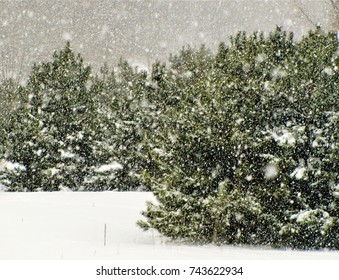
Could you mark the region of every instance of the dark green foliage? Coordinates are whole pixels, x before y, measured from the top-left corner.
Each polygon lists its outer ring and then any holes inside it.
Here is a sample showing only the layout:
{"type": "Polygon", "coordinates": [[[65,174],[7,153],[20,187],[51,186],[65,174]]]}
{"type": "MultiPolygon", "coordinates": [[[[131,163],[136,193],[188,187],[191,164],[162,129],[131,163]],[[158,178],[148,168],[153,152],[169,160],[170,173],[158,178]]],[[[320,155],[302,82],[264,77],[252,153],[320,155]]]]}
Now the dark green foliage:
{"type": "Polygon", "coordinates": [[[102,69],[101,75],[93,79],[93,83],[91,88],[95,95],[100,121],[97,131],[101,138],[103,145],[107,146],[109,151],[101,155],[102,160],[107,163],[114,162],[119,163],[121,167],[115,170],[114,174],[103,173],[95,175],[102,182],[93,185],[90,190],[114,190],[125,190],[148,189],[148,186],[142,183],[139,177],[140,170],[148,167],[147,162],[143,156],[143,148],[142,141],[144,130],[150,127],[152,122],[150,115],[151,105],[149,101],[149,96],[153,90],[147,83],[147,73],[133,68],[124,60],[120,60],[117,70],[110,72],[106,66],[102,69]]]}
{"type": "Polygon", "coordinates": [[[92,153],[95,131],[93,130],[96,118],[91,93],[87,88],[90,75],[90,67],[85,66],[80,55],[76,56],[72,51],[68,43],[64,50],[54,54],[53,61],[34,66],[26,86],[20,89],[22,98],[21,105],[6,128],[6,134],[8,138],[8,147],[5,157],[5,161],[15,164],[21,168],[5,170],[4,181],[10,191],[26,191],[45,190],[49,191],[58,190],[63,187],[75,190],[79,189],[90,174],[93,161],[92,153]]]}
{"type": "Polygon", "coordinates": [[[6,150],[7,136],[4,129],[8,124],[11,118],[17,109],[20,105],[20,95],[19,86],[15,80],[11,79],[2,81],[0,85],[0,109],[1,107],[0,114],[0,160],[1,160],[6,150]]]}
{"type": "Polygon", "coordinates": [[[242,32],[231,38],[231,46],[221,44],[214,60],[206,53],[189,49],[180,53],[169,68],[157,66],[156,71],[157,90],[165,98],[166,106],[158,120],[159,134],[148,133],[145,137],[149,157],[153,163],[154,170],[145,172],[144,176],[158,200],[157,204],[149,203],[143,214],[148,220],[138,223],[146,229],[151,227],[172,238],[201,242],[210,242],[232,244],[267,244],[278,247],[308,248],[338,248],[338,162],[338,81],[337,69],[333,62],[338,54],[338,42],[334,33],[325,34],[319,29],[310,33],[299,42],[295,42],[292,35],[278,28],[266,37],[260,32],[249,36],[242,32]]]}
{"type": "Polygon", "coordinates": [[[230,38],[230,46],[221,43],[215,56],[204,46],[198,49],[186,47],[170,57],[168,65],[160,62],[154,63],[151,74],[133,68],[123,59],[112,72],[105,65],[97,76],[92,76],[90,67],[85,65],[80,55],[75,55],[68,44],[62,51],[54,54],[52,61],[33,66],[27,85],[20,87],[8,81],[0,86],[1,104],[5,109],[0,116],[1,166],[0,181],[10,191],[52,191],[64,188],[93,191],[114,190],[152,190],[159,202],[148,204],[143,214],[147,219],[138,223],[144,229],[155,228],[161,233],[172,238],[201,243],[270,245],[276,247],[289,247],[302,249],[339,248],[339,117],[338,86],[339,48],[337,34],[324,32],[319,28],[297,41],[288,33],[279,28],[266,35],[259,32],[248,35],[242,31],[230,38]]]}
{"type": "Polygon", "coordinates": [[[121,60],[116,71],[110,73],[107,66],[102,67],[100,75],[92,77],[90,67],[85,65],[80,55],[75,55],[67,43],[64,50],[54,54],[51,62],[42,63],[33,67],[27,85],[18,90],[21,102],[20,108],[14,110],[12,118],[3,118],[7,123],[2,126],[3,130],[2,136],[7,145],[2,145],[1,150],[6,168],[2,171],[1,180],[9,191],[34,191],[39,190],[54,191],[64,188],[93,191],[148,189],[148,186],[142,183],[139,177],[140,169],[147,168],[148,164],[142,153],[143,148],[142,141],[144,129],[150,127],[153,120],[149,113],[151,109],[149,98],[154,89],[148,85],[146,72],[140,72],[130,67],[126,61],[121,60]]]}

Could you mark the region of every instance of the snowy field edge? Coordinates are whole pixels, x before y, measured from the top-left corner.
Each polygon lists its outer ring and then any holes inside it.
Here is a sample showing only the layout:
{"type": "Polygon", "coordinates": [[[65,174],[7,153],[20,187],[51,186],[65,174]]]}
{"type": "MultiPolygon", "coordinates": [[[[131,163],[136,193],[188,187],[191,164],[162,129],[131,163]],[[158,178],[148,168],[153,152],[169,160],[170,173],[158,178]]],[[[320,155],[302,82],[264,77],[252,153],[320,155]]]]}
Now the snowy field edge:
{"type": "Polygon", "coordinates": [[[154,199],[152,193],[144,192],[64,192],[12,193],[0,192],[0,218],[1,222],[0,241],[0,260],[76,260],[115,259],[123,260],[150,259],[167,260],[239,259],[254,260],[339,260],[339,251],[306,251],[276,250],[264,248],[252,248],[246,247],[205,245],[201,246],[179,244],[175,242],[169,242],[154,231],[143,232],[136,224],[137,220],[142,219],[141,211],[145,208],[145,201],[154,199]],[[106,246],[105,243],[105,226],[106,228],[106,246]]]}

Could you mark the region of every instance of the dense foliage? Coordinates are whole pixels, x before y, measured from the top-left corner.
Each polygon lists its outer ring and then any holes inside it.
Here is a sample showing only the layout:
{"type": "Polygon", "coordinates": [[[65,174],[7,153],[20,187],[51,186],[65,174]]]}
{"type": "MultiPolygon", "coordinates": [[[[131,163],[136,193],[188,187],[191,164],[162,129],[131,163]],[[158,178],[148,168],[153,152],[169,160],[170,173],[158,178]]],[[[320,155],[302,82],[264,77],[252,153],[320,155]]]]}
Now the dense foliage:
{"type": "Polygon", "coordinates": [[[168,65],[160,62],[154,63],[150,74],[133,68],[123,59],[112,72],[105,65],[98,75],[93,75],[90,67],[85,65],[80,55],[75,55],[68,43],[63,50],[54,54],[51,61],[35,65],[26,85],[17,86],[12,80],[2,84],[0,90],[7,112],[0,115],[1,139],[0,151],[1,155],[0,182],[9,191],[54,191],[63,189],[99,191],[106,190],[152,190],[158,201],[154,203],[149,202],[144,212],[145,220],[137,222],[144,229],[155,228],[161,233],[174,239],[200,243],[265,245],[306,249],[339,248],[339,59],[339,46],[336,34],[324,32],[319,28],[296,42],[292,35],[278,28],[267,35],[257,32],[251,35],[241,32],[230,38],[230,45],[221,43],[215,55],[204,46],[197,49],[186,47],[170,57],[168,65]]]}
{"type": "Polygon", "coordinates": [[[143,213],[147,220],[138,222],[145,229],[154,228],[163,234],[172,238],[202,243],[209,242],[232,244],[265,244],[278,247],[309,248],[339,248],[339,176],[339,151],[338,140],[339,110],[338,39],[334,33],[325,34],[319,29],[310,33],[297,43],[292,36],[278,28],[266,37],[261,33],[255,33],[249,36],[242,32],[231,38],[230,47],[222,43],[214,59],[202,49],[195,51],[188,49],[182,51],[156,81],[163,96],[169,96],[173,102],[168,102],[159,123],[162,129],[157,135],[150,133],[144,137],[148,153],[154,164],[154,170],[146,171],[144,176],[158,200],[156,204],[150,202],[143,213]]]}
{"type": "Polygon", "coordinates": [[[131,155],[135,156],[137,151],[138,143],[136,132],[141,121],[139,103],[132,108],[132,102],[136,103],[138,94],[140,99],[144,92],[146,75],[137,73],[122,62],[118,70],[119,74],[117,78],[104,67],[100,77],[91,75],[91,68],[85,65],[80,55],[75,55],[68,43],[63,50],[54,54],[51,62],[46,62],[33,66],[31,74],[26,85],[18,88],[20,104],[17,109],[5,118],[2,127],[2,149],[3,167],[0,176],[1,181],[8,191],[56,191],[62,189],[99,191],[104,190],[137,188],[142,185],[136,174],[135,167],[138,163],[137,158],[131,164],[131,155]]]}

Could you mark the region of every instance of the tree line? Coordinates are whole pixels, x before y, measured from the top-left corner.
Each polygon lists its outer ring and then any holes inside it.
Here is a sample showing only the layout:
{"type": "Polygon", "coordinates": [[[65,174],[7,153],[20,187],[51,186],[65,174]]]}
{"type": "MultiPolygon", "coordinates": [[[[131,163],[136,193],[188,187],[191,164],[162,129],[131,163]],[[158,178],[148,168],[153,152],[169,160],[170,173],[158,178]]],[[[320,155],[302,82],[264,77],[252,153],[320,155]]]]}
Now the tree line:
{"type": "Polygon", "coordinates": [[[319,28],[310,32],[297,42],[291,34],[278,27],[269,34],[240,32],[230,38],[230,44],[221,43],[215,54],[203,46],[199,48],[184,47],[176,54],[170,56],[168,63],[155,62],[150,73],[133,68],[123,59],[113,71],[105,65],[98,74],[93,74],[80,55],[74,54],[69,43],[63,50],[53,55],[52,61],[34,65],[26,85],[17,87],[9,82],[1,84],[1,95],[9,94],[12,98],[5,117],[1,117],[1,154],[4,164],[0,177],[1,182],[8,191],[55,191],[65,188],[78,191],[127,190],[151,190],[158,200],[156,204],[149,202],[144,212],[145,220],[137,222],[143,229],[155,228],[161,233],[174,239],[200,243],[268,245],[278,247],[339,249],[339,131],[339,104],[338,100],[339,60],[338,36],[333,32],[325,32],[319,28]]]}

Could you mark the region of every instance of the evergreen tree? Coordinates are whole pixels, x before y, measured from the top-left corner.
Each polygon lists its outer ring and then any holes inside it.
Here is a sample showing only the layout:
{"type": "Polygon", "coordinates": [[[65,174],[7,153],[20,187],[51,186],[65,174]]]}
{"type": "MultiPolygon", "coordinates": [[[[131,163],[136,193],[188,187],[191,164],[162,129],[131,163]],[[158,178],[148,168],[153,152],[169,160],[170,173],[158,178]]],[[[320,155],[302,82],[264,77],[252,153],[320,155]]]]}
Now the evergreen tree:
{"type": "MultiPolygon", "coordinates": [[[[149,134],[145,137],[149,156],[155,167],[155,172],[145,172],[144,178],[152,187],[158,203],[149,203],[144,214],[148,221],[140,221],[139,225],[146,229],[151,227],[168,236],[198,242],[209,242],[239,244],[266,244],[299,248],[338,248],[338,201],[337,192],[338,178],[337,113],[336,102],[338,90],[338,75],[333,75],[333,63],[336,59],[338,44],[333,33],[324,34],[319,30],[311,33],[300,42],[293,42],[293,36],[278,28],[266,38],[261,32],[248,36],[242,32],[231,38],[231,47],[221,44],[214,63],[209,67],[205,66],[199,79],[194,80],[194,75],[182,75],[185,71],[161,70],[158,86],[162,88],[162,96],[176,96],[176,105],[167,106],[160,118],[161,134],[156,136],[149,134]],[[320,154],[326,154],[326,159],[321,161],[320,154]]],[[[204,65],[203,57],[194,65],[204,65]]],[[[178,60],[186,61],[188,57],[183,55],[178,60]]]]}
{"type": "Polygon", "coordinates": [[[126,190],[149,189],[139,178],[141,170],[147,167],[147,162],[143,155],[143,151],[142,139],[144,131],[151,126],[152,120],[150,114],[151,108],[149,97],[152,90],[148,83],[147,73],[131,67],[126,60],[121,59],[115,71],[109,72],[108,67],[104,66],[101,71],[101,75],[93,79],[92,91],[95,92],[96,99],[100,121],[98,132],[101,136],[101,144],[107,148],[101,156],[106,165],[97,168],[93,178],[96,182],[92,187],[96,190],[126,190]]]}
{"type": "Polygon", "coordinates": [[[274,136],[287,153],[281,161],[281,165],[285,167],[283,174],[285,184],[289,187],[290,192],[288,197],[292,204],[285,214],[288,221],[280,231],[285,245],[301,248],[322,248],[327,247],[331,248],[338,247],[339,229],[338,216],[338,199],[335,194],[335,190],[338,183],[338,134],[337,130],[338,124],[337,116],[339,108],[337,103],[338,97],[338,75],[334,75],[331,64],[338,48],[338,43],[335,33],[324,34],[322,30],[318,29],[314,32],[310,32],[298,45],[298,49],[289,69],[295,69],[299,71],[287,74],[290,86],[290,98],[299,102],[292,107],[294,115],[285,131],[280,133],[280,137],[274,136]],[[281,142],[281,137],[288,134],[294,139],[290,145],[281,142]]]}
{"type": "Polygon", "coordinates": [[[21,89],[24,100],[15,117],[11,121],[6,130],[8,137],[9,146],[5,160],[20,166],[20,170],[5,170],[4,181],[8,186],[9,190],[32,191],[41,189],[51,191],[65,187],[75,190],[80,190],[86,179],[91,173],[91,167],[94,163],[93,150],[95,143],[96,112],[91,91],[87,90],[91,71],[90,67],[84,65],[83,60],[80,55],[75,55],[71,49],[68,43],[64,49],[58,53],[54,53],[52,61],[34,65],[30,76],[27,85],[21,89]]]}
{"type": "Polygon", "coordinates": [[[7,140],[7,136],[5,132],[5,128],[8,124],[8,120],[9,121],[16,110],[20,105],[20,101],[19,86],[15,80],[11,79],[2,81],[0,85],[0,106],[1,110],[0,115],[0,164],[3,159],[5,153],[7,140]]]}

